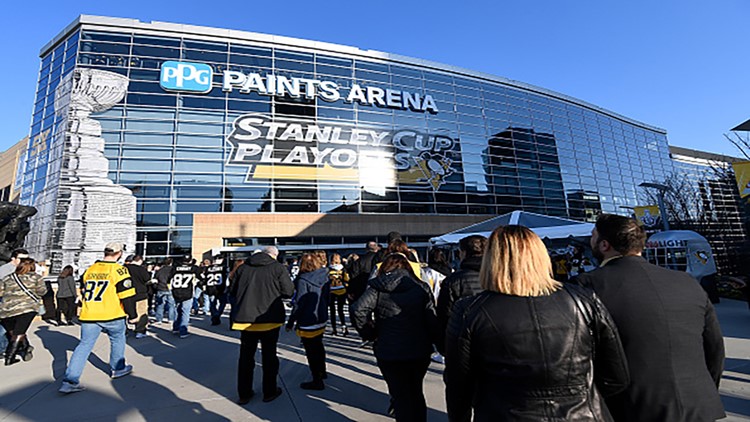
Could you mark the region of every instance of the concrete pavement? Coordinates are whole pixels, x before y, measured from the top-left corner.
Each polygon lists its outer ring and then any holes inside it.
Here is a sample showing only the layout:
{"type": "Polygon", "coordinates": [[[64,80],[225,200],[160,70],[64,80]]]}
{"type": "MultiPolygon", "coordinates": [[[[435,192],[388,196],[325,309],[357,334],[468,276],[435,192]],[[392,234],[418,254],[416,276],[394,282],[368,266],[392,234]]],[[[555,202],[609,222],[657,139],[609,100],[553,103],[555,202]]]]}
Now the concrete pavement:
{"type": "MultiPolygon", "coordinates": [[[[55,327],[36,321],[31,330],[31,341],[36,347],[35,358],[30,362],[0,368],[0,421],[62,421],[85,420],[106,421],[125,420],[174,421],[203,420],[338,421],[392,421],[385,413],[388,405],[387,389],[369,349],[360,349],[358,338],[325,337],[329,377],[326,390],[311,392],[301,390],[297,385],[310,377],[303,351],[297,336],[282,331],[279,347],[280,361],[280,385],[284,390],[283,396],[271,403],[262,403],[260,393],[246,406],[236,405],[236,362],[239,351],[238,335],[225,326],[211,327],[208,318],[193,317],[190,337],[183,340],[172,334],[168,325],[156,326],[149,338],[139,340],[129,337],[126,358],[135,367],[133,375],[110,381],[108,374],[108,342],[104,334],[99,340],[81,380],[89,391],[61,397],[57,392],[67,362],[78,341],[79,327],[55,327]]],[[[744,302],[724,300],[717,308],[725,335],[727,350],[726,370],[721,390],[730,421],[750,420],[750,312],[744,302]]],[[[425,390],[429,409],[428,420],[446,421],[441,365],[432,363],[425,381],[425,390]]],[[[255,376],[256,392],[260,391],[260,371],[259,367],[255,376]]]]}

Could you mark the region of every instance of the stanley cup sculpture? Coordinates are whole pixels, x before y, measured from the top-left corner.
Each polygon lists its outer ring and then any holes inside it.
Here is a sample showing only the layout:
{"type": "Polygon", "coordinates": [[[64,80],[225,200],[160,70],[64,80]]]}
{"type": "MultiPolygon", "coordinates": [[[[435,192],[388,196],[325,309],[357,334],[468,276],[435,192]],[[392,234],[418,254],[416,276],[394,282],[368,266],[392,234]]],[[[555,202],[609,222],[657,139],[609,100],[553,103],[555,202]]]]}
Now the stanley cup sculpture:
{"type": "Polygon", "coordinates": [[[105,140],[101,137],[101,123],[89,117],[93,113],[102,112],[112,107],[125,97],[129,80],[124,76],[106,71],[90,69],[75,69],[62,80],[56,91],[55,108],[66,120],[59,127],[56,138],[62,142],[57,143],[62,150],[61,173],[57,204],[58,221],[64,219],[63,230],[57,234],[62,253],[54,258],[62,265],[75,264],[82,268],[86,268],[102,255],[105,243],[113,241],[125,243],[128,251],[133,251],[136,238],[136,199],[130,190],[114,183],[108,178],[109,164],[104,154],[105,140]]]}

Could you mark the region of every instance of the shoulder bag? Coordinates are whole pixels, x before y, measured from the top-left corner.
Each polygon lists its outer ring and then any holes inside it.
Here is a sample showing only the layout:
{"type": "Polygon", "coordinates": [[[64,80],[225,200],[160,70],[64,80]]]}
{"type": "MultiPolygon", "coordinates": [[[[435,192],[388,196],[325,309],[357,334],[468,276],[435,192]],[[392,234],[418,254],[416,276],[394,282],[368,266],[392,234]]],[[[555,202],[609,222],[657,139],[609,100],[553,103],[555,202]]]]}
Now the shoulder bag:
{"type": "Polygon", "coordinates": [[[26,294],[39,305],[38,314],[42,315],[46,314],[46,310],[40,297],[34,293],[29,289],[25,285],[17,274],[11,274],[14,280],[22,290],[26,294]]]}

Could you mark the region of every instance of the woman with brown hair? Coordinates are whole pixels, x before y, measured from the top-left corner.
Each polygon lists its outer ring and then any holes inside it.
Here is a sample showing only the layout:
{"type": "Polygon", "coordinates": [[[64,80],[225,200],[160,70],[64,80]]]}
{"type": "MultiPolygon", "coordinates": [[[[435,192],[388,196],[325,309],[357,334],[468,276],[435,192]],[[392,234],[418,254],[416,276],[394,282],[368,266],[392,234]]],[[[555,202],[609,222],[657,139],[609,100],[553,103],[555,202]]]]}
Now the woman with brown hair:
{"type": "Polygon", "coordinates": [[[67,264],[59,275],[57,281],[58,286],[56,294],[57,304],[57,308],[56,317],[58,326],[62,325],[62,317],[64,314],[67,325],[73,325],[73,320],[77,312],[76,299],[78,290],[73,275],[73,267],[67,264]]]}
{"type": "Polygon", "coordinates": [[[32,358],[33,347],[29,345],[26,334],[42,303],[41,296],[48,290],[42,277],[35,272],[35,260],[28,258],[23,258],[13,273],[0,280],[0,322],[6,330],[10,341],[5,351],[5,366],[19,362],[18,356],[26,362],[32,358]]]}
{"type": "Polygon", "coordinates": [[[301,383],[300,388],[308,390],[323,390],[325,386],[323,380],[327,378],[323,337],[328,318],[328,304],[330,293],[330,283],[328,277],[328,270],[317,254],[304,253],[300,259],[300,271],[298,277],[294,280],[295,288],[295,300],[285,329],[290,332],[296,322],[296,333],[301,339],[304,347],[312,377],[311,381],[301,383]]]}
{"type": "Polygon", "coordinates": [[[351,307],[351,316],[353,324],[364,340],[375,340],[374,351],[378,366],[387,384],[396,420],[401,421],[425,421],[427,412],[423,389],[423,381],[429,365],[434,343],[438,336],[438,326],[433,298],[429,286],[420,280],[406,256],[397,252],[387,255],[378,270],[376,278],[371,280],[365,292],[351,307]]]}
{"type": "Polygon", "coordinates": [[[608,421],[612,418],[602,398],[622,391],[629,384],[629,375],[622,346],[610,315],[592,291],[553,280],[551,263],[544,245],[539,237],[526,227],[511,225],[496,229],[490,237],[480,272],[480,283],[484,291],[474,296],[460,300],[454,306],[447,332],[444,375],[449,421],[469,421],[473,412],[475,421],[587,420],[608,421]]]}

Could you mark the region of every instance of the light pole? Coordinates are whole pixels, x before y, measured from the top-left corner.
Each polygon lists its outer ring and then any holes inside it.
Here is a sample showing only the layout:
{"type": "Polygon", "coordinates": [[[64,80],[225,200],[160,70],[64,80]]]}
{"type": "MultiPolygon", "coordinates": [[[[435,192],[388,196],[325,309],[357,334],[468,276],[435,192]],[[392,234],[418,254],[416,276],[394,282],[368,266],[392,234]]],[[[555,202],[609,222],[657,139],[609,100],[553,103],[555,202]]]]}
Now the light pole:
{"type": "Polygon", "coordinates": [[[672,191],[672,188],[666,185],[657,183],[648,182],[644,182],[638,185],[641,187],[648,188],[652,188],[657,190],[658,205],[664,229],[666,231],[670,230],[666,210],[664,203],[664,191],[672,191]]]}

